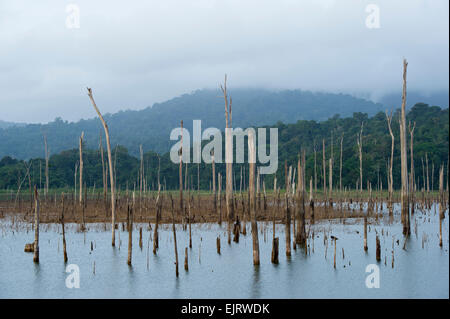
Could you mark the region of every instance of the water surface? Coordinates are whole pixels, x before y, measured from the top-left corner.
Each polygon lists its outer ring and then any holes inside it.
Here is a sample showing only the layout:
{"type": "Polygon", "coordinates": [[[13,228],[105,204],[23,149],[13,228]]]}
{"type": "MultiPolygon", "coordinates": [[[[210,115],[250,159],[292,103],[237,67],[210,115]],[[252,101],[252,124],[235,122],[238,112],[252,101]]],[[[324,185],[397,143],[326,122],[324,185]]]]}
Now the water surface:
{"type": "Polygon", "coordinates": [[[188,232],[182,230],[181,224],[177,226],[177,237],[179,260],[179,278],[175,277],[173,234],[170,225],[164,225],[160,231],[160,248],[155,256],[152,252],[153,242],[147,225],[135,224],[133,235],[133,265],[129,268],[127,261],[128,234],[120,227],[116,234],[116,248],[111,247],[111,233],[107,224],[89,224],[87,233],[77,232],[77,225],[67,225],[66,235],[69,264],[78,264],[80,271],[80,288],[67,289],[65,281],[68,275],[63,259],[61,230],[59,225],[40,225],[40,264],[33,263],[33,254],[23,252],[24,244],[34,241],[34,233],[29,224],[11,224],[11,220],[0,220],[0,298],[449,298],[448,214],[443,222],[443,248],[439,247],[439,232],[438,215],[434,208],[425,215],[419,211],[412,218],[412,232],[404,247],[401,225],[395,221],[390,225],[387,216],[372,222],[368,236],[369,251],[363,252],[363,225],[360,219],[345,219],[317,223],[311,227],[310,234],[314,233],[314,240],[310,238],[307,254],[304,249],[293,250],[290,259],[285,256],[284,225],[277,225],[276,234],[280,239],[280,253],[278,266],[271,263],[272,227],[270,223],[258,223],[261,263],[258,268],[252,265],[252,245],[249,224],[247,226],[248,236],[241,235],[239,243],[226,244],[226,225],[206,224],[194,224],[192,230],[193,247],[189,250],[189,272],[184,270],[184,251],[188,244],[188,232]],[[380,288],[366,288],[366,266],[374,263],[380,268],[380,288]],[[376,231],[380,237],[382,261],[377,263],[375,256],[375,241],[376,231]],[[329,235],[337,236],[336,270],[333,266],[334,245],[329,235]],[[138,248],[139,227],[143,227],[143,249],[138,248]],[[221,255],[216,252],[216,237],[221,236],[221,255]],[[392,250],[394,250],[394,266],[392,269],[392,250]]]}

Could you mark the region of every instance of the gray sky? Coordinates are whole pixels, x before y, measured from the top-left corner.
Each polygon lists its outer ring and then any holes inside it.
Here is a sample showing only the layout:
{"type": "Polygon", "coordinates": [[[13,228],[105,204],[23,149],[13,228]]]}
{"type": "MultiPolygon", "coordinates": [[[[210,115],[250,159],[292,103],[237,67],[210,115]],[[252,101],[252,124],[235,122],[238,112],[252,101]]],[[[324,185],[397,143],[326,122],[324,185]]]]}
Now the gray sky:
{"type": "Polygon", "coordinates": [[[296,0],[179,0],[125,1],[99,0],[45,1],[0,0],[0,120],[27,122],[48,122],[59,116],[69,121],[94,117],[95,113],[86,94],[86,86],[92,87],[98,105],[103,113],[127,109],[141,109],[150,105],[199,88],[216,88],[227,72],[230,87],[263,87],[277,89],[302,89],[354,93],[368,92],[374,99],[388,92],[401,92],[402,57],[408,58],[408,89],[426,92],[448,89],[449,65],[449,0],[370,1],[296,0]],[[366,28],[366,18],[374,12],[366,12],[366,6],[372,3],[379,6],[380,28],[366,28]],[[65,20],[75,12],[66,12],[66,6],[73,3],[80,9],[79,28],[68,28],[65,20]]]}

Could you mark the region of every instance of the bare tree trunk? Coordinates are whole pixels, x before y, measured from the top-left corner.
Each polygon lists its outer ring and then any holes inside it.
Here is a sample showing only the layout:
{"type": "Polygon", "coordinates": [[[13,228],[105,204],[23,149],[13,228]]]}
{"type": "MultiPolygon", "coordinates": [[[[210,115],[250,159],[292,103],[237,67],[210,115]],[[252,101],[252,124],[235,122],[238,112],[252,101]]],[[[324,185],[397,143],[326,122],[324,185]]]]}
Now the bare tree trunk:
{"type": "Polygon", "coordinates": [[[67,263],[68,260],[66,248],[65,227],[64,222],[64,208],[65,210],[64,201],[64,194],[63,192],[61,196],[62,200],[62,204],[61,221],[60,219],[62,229],[63,245],[63,251],[64,263],[67,263]]]}
{"type": "Polygon", "coordinates": [[[367,251],[368,250],[367,241],[367,217],[365,214],[364,219],[364,251],[367,251]]]}
{"type": "Polygon", "coordinates": [[[214,151],[211,152],[212,164],[212,179],[213,195],[213,199],[214,211],[217,212],[217,205],[216,188],[216,179],[215,168],[215,164],[214,151]]]}
{"type": "MultiPolygon", "coordinates": [[[[128,214],[127,216],[128,240],[128,254],[127,263],[130,267],[132,264],[132,241],[133,221],[133,212],[135,201],[135,192],[133,192],[133,197],[131,206],[131,208],[129,203],[127,206],[127,210],[128,214]]],[[[128,202],[128,197],[127,200],[128,202]]]]}
{"type": "Polygon", "coordinates": [[[340,174],[339,186],[339,190],[341,194],[342,192],[342,169],[343,151],[343,136],[344,134],[342,133],[340,141],[340,171],[339,176],[340,174]]]}
{"type": "Polygon", "coordinates": [[[144,188],[144,165],[143,152],[143,148],[141,143],[140,148],[140,167],[139,190],[139,195],[140,201],[139,199],[140,205],[140,209],[141,207],[141,201],[142,195],[144,188]]]}
{"type": "MultiPolygon", "coordinates": [[[[276,229],[275,226],[275,210],[273,210],[272,215],[273,239],[272,250],[271,259],[272,263],[277,264],[278,264],[279,260],[278,261],[279,249],[279,238],[275,236],[276,229]]],[[[279,212],[280,204],[280,193],[277,189],[274,194],[276,196],[277,204],[277,212],[279,212]]]]}
{"type": "Polygon", "coordinates": [[[105,211],[105,215],[106,217],[108,212],[107,201],[107,190],[108,186],[107,172],[107,168],[105,165],[104,158],[103,145],[102,140],[102,136],[100,132],[100,134],[99,145],[101,158],[102,166],[102,172],[103,192],[103,200],[105,211]]]}
{"type": "Polygon", "coordinates": [[[250,130],[248,134],[248,141],[249,163],[249,181],[250,203],[251,226],[252,230],[253,252],[253,265],[260,265],[259,248],[258,233],[256,216],[255,193],[255,176],[256,150],[254,132],[250,130]]]}
{"type": "Polygon", "coordinates": [[[220,87],[224,95],[225,107],[225,117],[226,121],[225,132],[225,142],[226,182],[226,202],[228,225],[228,243],[231,244],[231,225],[233,221],[234,217],[233,191],[233,187],[232,185],[233,181],[232,162],[233,158],[232,139],[231,129],[232,125],[232,99],[228,97],[227,88],[227,77],[225,74],[224,85],[220,87]]]}
{"type": "Polygon", "coordinates": [[[79,184],[80,189],[79,192],[79,204],[81,205],[83,201],[83,143],[84,133],[83,131],[79,139],[79,151],[80,165],[79,184]]]}
{"type": "Polygon", "coordinates": [[[34,255],[33,260],[35,263],[39,263],[39,213],[40,215],[39,208],[39,198],[37,190],[35,185],[34,189],[35,205],[35,222],[34,220],[35,227],[35,231],[34,250],[34,255]]]}
{"type": "Polygon", "coordinates": [[[409,188],[410,196],[411,210],[411,214],[414,214],[415,208],[415,202],[414,177],[414,163],[413,150],[414,130],[416,125],[415,121],[412,127],[411,126],[411,122],[409,123],[410,143],[410,175],[409,188]]]}
{"type": "Polygon", "coordinates": [[[306,246],[305,216],[305,180],[302,165],[305,166],[305,152],[303,149],[303,154],[302,158],[299,158],[298,163],[297,172],[298,170],[298,178],[297,201],[297,212],[298,210],[297,219],[297,226],[296,237],[295,242],[303,248],[306,246]]]}
{"type": "Polygon", "coordinates": [[[327,198],[327,194],[326,177],[326,165],[325,148],[325,139],[323,139],[323,158],[322,162],[323,170],[323,191],[324,195],[325,207],[326,207],[327,198]]]}
{"type": "Polygon", "coordinates": [[[386,115],[388,126],[389,131],[391,138],[391,154],[389,166],[388,187],[388,202],[389,214],[392,215],[393,213],[393,169],[394,147],[394,136],[392,130],[391,124],[392,118],[392,110],[389,116],[386,110],[386,115]]]}
{"type": "Polygon", "coordinates": [[[291,218],[289,200],[290,188],[291,174],[292,168],[291,166],[289,170],[289,174],[288,175],[287,165],[287,161],[285,161],[285,165],[286,189],[285,197],[286,207],[286,227],[285,231],[286,247],[286,256],[291,256],[291,248],[290,244],[291,240],[291,218]]]}
{"type": "Polygon", "coordinates": [[[180,213],[184,212],[183,211],[183,172],[182,174],[183,168],[182,166],[183,162],[182,158],[183,150],[183,120],[181,120],[181,145],[179,153],[180,160],[179,167],[179,182],[180,202],[180,213]]]}
{"type": "Polygon", "coordinates": [[[175,259],[176,272],[176,276],[177,278],[179,274],[178,269],[178,256],[177,247],[176,232],[175,223],[174,208],[173,199],[171,195],[170,194],[171,203],[172,221],[172,227],[174,239],[174,243],[175,259]]]}
{"type": "Polygon", "coordinates": [[[45,174],[46,182],[45,187],[45,191],[44,193],[46,198],[49,188],[49,153],[47,141],[46,135],[44,135],[44,139],[45,157],[45,174]]]}
{"type": "Polygon", "coordinates": [[[316,194],[317,192],[317,153],[315,141],[314,139],[314,190],[316,194]]]}
{"type": "Polygon", "coordinates": [[[404,59],[403,64],[404,69],[403,72],[403,81],[402,102],[400,124],[401,160],[401,170],[402,190],[401,194],[402,208],[403,234],[408,235],[410,234],[409,219],[408,187],[408,179],[407,156],[406,127],[406,85],[407,63],[406,59],[404,59]]]}
{"type": "Polygon", "coordinates": [[[332,206],[333,194],[332,192],[333,188],[332,183],[333,185],[333,161],[331,157],[329,160],[329,200],[330,206],[332,206]]]}
{"type": "Polygon", "coordinates": [[[161,184],[158,184],[158,193],[157,195],[155,209],[156,207],[155,225],[153,237],[153,253],[156,254],[156,250],[158,249],[159,245],[159,237],[158,233],[159,223],[161,217],[161,213],[162,205],[160,196],[161,184]]]}
{"type": "Polygon", "coordinates": [[[222,177],[220,173],[218,173],[218,196],[217,194],[218,200],[218,215],[219,221],[218,219],[218,224],[221,225],[222,221],[222,198],[221,194],[222,184],[222,177]]]}
{"type": "Polygon", "coordinates": [[[190,196],[188,203],[188,215],[189,231],[189,248],[192,248],[192,243],[191,226],[191,198],[190,196]]]}
{"type": "Polygon", "coordinates": [[[94,100],[92,93],[92,89],[88,87],[88,95],[91,101],[93,106],[97,113],[101,121],[104,128],[106,138],[107,146],[107,150],[109,166],[110,181],[111,191],[111,201],[112,223],[112,246],[115,246],[115,209],[116,205],[115,200],[115,183],[113,167],[112,160],[110,140],[108,127],[94,100]]]}
{"type": "Polygon", "coordinates": [[[430,191],[429,171],[428,158],[427,153],[425,153],[426,167],[426,189],[428,195],[430,191]]]}
{"type": "Polygon", "coordinates": [[[440,211],[439,209],[441,219],[444,218],[445,204],[444,185],[444,168],[442,164],[439,173],[439,201],[440,211]]]}
{"type": "Polygon", "coordinates": [[[363,180],[362,157],[362,137],[363,127],[363,123],[361,123],[361,128],[360,132],[357,137],[357,143],[359,154],[359,170],[360,176],[359,181],[360,187],[359,192],[360,190],[360,194],[362,194],[363,186],[363,180]]]}

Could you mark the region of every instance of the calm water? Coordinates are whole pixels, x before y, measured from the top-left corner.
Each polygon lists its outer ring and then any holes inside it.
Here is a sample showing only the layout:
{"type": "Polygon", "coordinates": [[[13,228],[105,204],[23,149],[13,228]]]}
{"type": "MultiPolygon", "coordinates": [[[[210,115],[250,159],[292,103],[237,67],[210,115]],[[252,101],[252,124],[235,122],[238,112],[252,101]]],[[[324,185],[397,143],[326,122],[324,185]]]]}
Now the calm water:
{"type": "Polygon", "coordinates": [[[447,213],[443,223],[443,248],[439,248],[439,232],[438,215],[433,209],[425,215],[418,211],[412,219],[412,234],[403,250],[404,241],[398,221],[388,226],[386,217],[371,225],[368,235],[369,252],[363,252],[363,227],[360,219],[337,220],[333,222],[316,223],[311,229],[314,234],[314,240],[309,240],[310,250],[307,256],[304,250],[292,250],[292,256],[288,259],[285,255],[284,225],[277,225],[277,234],[280,238],[280,264],[274,265],[270,262],[272,230],[271,224],[259,223],[259,234],[261,265],[256,268],[252,265],[252,246],[251,235],[241,236],[239,244],[232,243],[229,247],[226,241],[226,227],[213,224],[194,225],[192,230],[193,246],[189,251],[189,272],[184,271],[184,250],[188,243],[188,233],[177,227],[178,254],[180,262],[179,277],[175,277],[173,237],[171,227],[165,226],[160,231],[160,246],[157,255],[153,255],[151,237],[146,225],[135,224],[136,229],[133,233],[133,267],[126,265],[127,256],[128,234],[121,229],[116,233],[117,247],[112,249],[110,228],[101,224],[89,225],[86,233],[77,233],[75,225],[67,225],[66,235],[69,264],[78,264],[80,271],[80,288],[67,289],[65,282],[67,275],[62,253],[62,238],[59,225],[41,225],[40,240],[40,265],[32,263],[33,254],[23,252],[25,243],[33,242],[34,234],[30,225],[12,225],[10,220],[0,220],[0,298],[449,298],[449,225],[447,213]],[[366,268],[367,264],[377,264],[380,269],[380,288],[367,289],[366,284],[366,268]],[[324,244],[324,234],[337,236],[337,268],[333,268],[334,243],[328,238],[328,245],[324,244]],[[375,259],[375,231],[380,235],[382,261],[378,264],[375,259]],[[143,227],[143,250],[138,247],[139,226],[143,227]],[[221,255],[216,254],[216,238],[221,235],[221,255]],[[392,252],[393,240],[395,265],[392,269],[392,252]],[[91,253],[91,241],[94,247],[91,253]]]}

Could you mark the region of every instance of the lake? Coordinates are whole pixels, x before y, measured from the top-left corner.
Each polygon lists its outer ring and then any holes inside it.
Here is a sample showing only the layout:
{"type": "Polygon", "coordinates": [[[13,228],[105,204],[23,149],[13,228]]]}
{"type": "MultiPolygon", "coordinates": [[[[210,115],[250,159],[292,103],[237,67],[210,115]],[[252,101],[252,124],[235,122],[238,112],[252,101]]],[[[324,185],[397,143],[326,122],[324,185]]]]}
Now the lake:
{"type": "Polygon", "coordinates": [[[318,222],[305,228],[310,230],[309,249],[292,249],[292,256],[288,259],[285,254],[284,225],[277,224],[276,234],[280,239],[279,265],[271,264],[272,232],[272,223],[258,223],[261,265],[255,268],[252,263],[252,242],[249,222],[247,226],[247,236],[240,235],[240,243],[227,244],[226,224],[196,224],[192,226],[192,249],[188,249],[189,257],[189,271],[184,270],[184,252],[189,240],[188,231],[183,231],[181,225],[177,225],[177,237],[179,261],[179,278],[175,276],[173,236],[171,225],[160,226],[159,248],[155,256],[152,252],[152,232],[148,228],[148,224],[136,224],[133,233],[133,258],[131,268],[127,264],[128,235],[119,224],[116,236],[116,248],[111,247],[110,225],[98,224],[89,224],[87,232],[77,232],[77,225],[71,224],[66,225],[67,252],[69,260],[66,266],[63,261],[61,226],[52,224],[43,224],[40,228],[40,264],[33,263],[33,253],[24,253],[24,245],[34,241],[34,232],[30,224],[12,223],[10,218],[0,219],[0,298],[449,298],[449,225],[447,213],[442,225],[443,247],[439,247],[439,218],[435,206],[425,214],[417,210],[411,220],[411,234],[404,249],[404,239],[399,221],[399,207],[396,206],[394,221],[390,222],[386,213],[377,221],[370,219],[367,254],[363,249],[363,220],[350,218],[318,222]],[[79,267],[80,288],[66,288],[66,278],[71,274],[65,271],[68,264],[75,264],[79,267]],[[379,269],[379,288],[366,288],[366,277],[376,273],[366,272],[366,267],[374,263],[379,269]],[[377,262],[375,256],[375,239],[377,231],[381,245],[381,262],[377,262]],[[336,270],[333,266],[334,243],[330,238],[331,234],[337,237],[336,270]],[[143,227],[143,248],[139,248],[139,227],[143,227]],[[219,235],[221,239],[221,255],[216,252],[216,239],[219,235]],[[394,250],[394,267],[392,267],[392,250],[394,250]]]}

